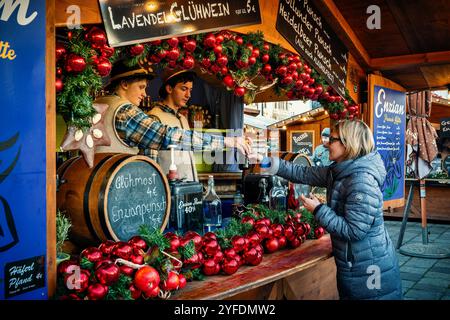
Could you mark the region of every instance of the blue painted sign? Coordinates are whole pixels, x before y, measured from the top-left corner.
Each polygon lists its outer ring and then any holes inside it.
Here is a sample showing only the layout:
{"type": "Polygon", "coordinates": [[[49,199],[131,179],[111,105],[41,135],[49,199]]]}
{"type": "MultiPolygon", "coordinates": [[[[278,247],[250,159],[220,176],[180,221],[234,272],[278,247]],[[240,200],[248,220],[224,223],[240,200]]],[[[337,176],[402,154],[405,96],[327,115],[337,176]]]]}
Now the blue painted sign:
{"type": "Polygon", "coordinates": [[[46,118],[45,80],[46,0],[2,0],[0,4],[0,142],[0,299],[46,299],[47,295],[45,266],[47,241],[46,220],[46,118]]]}
{"type": "Polygon", "coordinates": [[[395,200],[404,198],[405,154],[405,138],[406,116],[406,93],[378,86],[374,86],[373,107],[374,105],[374,118],[373,129],[375,145],[383,160],[387,173],[382,189],[384,200],[395,200]]]}

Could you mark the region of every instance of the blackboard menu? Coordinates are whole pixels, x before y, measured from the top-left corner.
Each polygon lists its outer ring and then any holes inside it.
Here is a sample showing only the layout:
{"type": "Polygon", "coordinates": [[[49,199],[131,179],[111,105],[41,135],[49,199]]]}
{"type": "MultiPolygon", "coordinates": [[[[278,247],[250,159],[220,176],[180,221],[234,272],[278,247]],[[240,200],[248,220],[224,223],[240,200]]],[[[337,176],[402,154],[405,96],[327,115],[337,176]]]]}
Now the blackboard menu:
{"type": "Polygon", "coordinates": [[[148,162],[140,161],[136,161],[128,163],[118,170],[111,182],[108,192],[107,202],[108,222],[113,232],[119,240],[126,241],[138,233],[140,225],[145,225],[153,229],[161,229],[168,215],[167,204],[168,189],[167,182],[163,180],[162,176],[157,167],[148,162]]]}
{"type": "Polygon", "coordinates": [[[297,153],[303,154],[309,156],[311,156],[313,152],[314,142],[314,131],[310,130],[308,131],[292,131],[291,134],[291,151],[297,153]]]}
{"type": "Polygon", "coordinates": [[[348,51],[338,38],[334,32],[325,21],[311,0],[280,0],[277,15],[276,28],[281,35],[292,45],[309,64],[313,66],[336,91],[340,96],[345,96],[345,88],[347,68],[348,51]]]}
{"type": "Polygon", "coordinates": [[[405,108],[406,102],[406,93],[378,86],[374,86],[373,106],[374,118],[373,130],[375,145],[383,160],[387,174],[382,189],[384,200],[389,200],[404,199],[405,155],[404,151],[405,145],[405,138],[406,116],[405,108]]]}
{"type": "Polygon", "coordinates": [[[30,291],[41,288],[45,286],[45,256],[38,256],[35,257],[18,261],[6,263],[4,271],[5,279],[4,278],[5,293],[5,297],[8,298],[30,291]]]}
{"type": "Polygon", "coordinates": [[[187,0],[159,1],[152,1],[136,0],[132,1],[114,0],[99,0],[100,7],[109,43],[113,47],[126,45],[187,34],[194,34],[238,26],[261,23],[260,9],[258,0],[214,0],[193,1],[187,0]]]}
{"type": "Polygon", "coordinates": [[[444,138],[445,137],[450,137],[450,118],[445,118],[440,120],[440,136],[444,138]]]}

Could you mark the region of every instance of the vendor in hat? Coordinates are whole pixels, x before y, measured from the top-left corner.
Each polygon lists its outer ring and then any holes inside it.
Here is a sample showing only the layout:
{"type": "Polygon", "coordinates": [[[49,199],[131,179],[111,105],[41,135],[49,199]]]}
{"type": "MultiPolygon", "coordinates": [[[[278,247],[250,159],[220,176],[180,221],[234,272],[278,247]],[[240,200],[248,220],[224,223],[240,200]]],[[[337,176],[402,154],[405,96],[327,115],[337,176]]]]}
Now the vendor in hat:
{"type": "Polygon", "coordinates": [[[321,135],[322,144],[320,145],[315,149],[311,159],[314,165],[324,167],[324,166],[328,166],[332,163],[331,162],[329,158],[329,144],[330,128],[327,127],[322,130],[321,135]]]}
{"type": "MultiPolygon", "coordinates": [[[[191,130],[187,119],[179,110],[186,106],[191,96],[194,79],[196,74],[192,71],[186,70],[169,69],[162,74],[163,83],[159,91],[160,100],[152,104],[152,108],[147,114],[165,125],[182,129],[191,130]]],[[[195,165],[193,152],[190,150],[176,150],[174,153],[174,162],[177,167],[178,174],[181,179],[185,178],[189,181],[198,181],[197,171],[195,165]]],[[[156,158],[163,171],[167,174],[171,163],[171,152],[165,151],[161,151],[151,152],[152,157],[156,158]]]]}
{"type": "Polygon", "coordinates": [[[110,80],[106,88],[110,95],[99,97],[95,102],[109,105],[105,115],[106,129],[111,139],[111,145],[98,147],[96,153],[112,152],[134,154],[138,154],[139,149],[165,149],[172,144],[179,145],[185,149],[193,147],[201,149],[222,149],[226,147],[235,147],[246,155],[250,152],[250,147],[243,137],[223,137],[204,134],[201,135],[195,132],[165,125],[144,113],[138,106],[146,96],[146,90],[149,80],[153,79],[154,75],[153,71],[150,67],[144,68],[139,65],[128,67],[122,62],[118,62],[113,67],[110,80]]]}

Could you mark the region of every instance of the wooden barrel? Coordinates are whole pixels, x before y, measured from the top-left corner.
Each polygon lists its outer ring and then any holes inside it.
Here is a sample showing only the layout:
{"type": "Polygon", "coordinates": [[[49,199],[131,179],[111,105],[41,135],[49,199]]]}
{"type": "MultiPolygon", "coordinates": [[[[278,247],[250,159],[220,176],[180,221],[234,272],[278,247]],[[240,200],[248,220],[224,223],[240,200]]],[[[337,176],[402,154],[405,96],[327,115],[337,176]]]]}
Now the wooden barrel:
{"type": "Polygon", "coordinates": [[[167,179],[157,163],[145,156],[111,153],[101,153],[95,155],[94,165],[91,170],[82,157],[71,158],[61,165],[57,172],[62,182],[57,193],[57,208],[66,214],[71,218],[72,224],[70,239],[79,246],[94,245],[106,240],[125,241],[137,234],[141,225],[146,225],[154,229],[164,230],[169,218],[170,208],[170,191],[167,179]]]}

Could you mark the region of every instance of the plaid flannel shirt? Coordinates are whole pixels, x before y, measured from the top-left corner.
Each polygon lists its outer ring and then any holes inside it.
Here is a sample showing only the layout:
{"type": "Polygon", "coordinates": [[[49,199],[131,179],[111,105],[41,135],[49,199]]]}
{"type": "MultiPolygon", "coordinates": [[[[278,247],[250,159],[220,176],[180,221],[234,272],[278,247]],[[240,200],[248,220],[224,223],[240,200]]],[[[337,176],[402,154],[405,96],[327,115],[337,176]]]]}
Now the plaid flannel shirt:
{"type": "Polygon", "coordinates": [[[167,126],[162,124],[154,119],[150,117],[137,107],[131,104],[129,104],[120,108],[116,115],[115,124],[116,129],[119,136],[125,143],[132,147],[138,147],[141,149],[167,149],[168,145],[174,144],[179,146],[186,150],[215,150],[224,148],[224,138],[220,136],[205,134],[199,132],[184,130],[167,126]]]}

